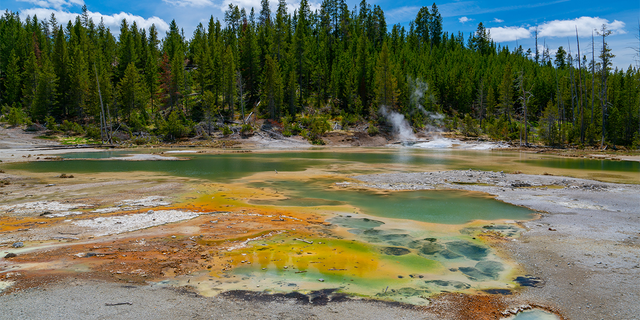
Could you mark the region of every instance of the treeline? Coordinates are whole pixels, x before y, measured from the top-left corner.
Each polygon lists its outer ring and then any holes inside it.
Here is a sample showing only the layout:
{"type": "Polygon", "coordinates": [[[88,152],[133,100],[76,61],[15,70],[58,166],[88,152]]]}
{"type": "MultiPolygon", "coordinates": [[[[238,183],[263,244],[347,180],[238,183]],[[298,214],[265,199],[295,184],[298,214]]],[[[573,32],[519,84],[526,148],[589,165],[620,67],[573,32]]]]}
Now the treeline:
{"type": "Polygon", "coordinates": [[[61,24],[52,16],[44,20],[34,16],[21,21],[17,13],[5,12],[0,21],[0,103],[4,117],[15,123],[31,121],[54,127],[59,123],[100,136],[97,128],[121,126],[132,132],[154,132],[170,139],[189,135],[197,124],[211,124],[212,119],[242,123],[251,114],[285,123],[284,132],[325,131],[327,119],[339,120],[344,128],[360,122],[369,122],[371,134],[386,121],[379,111],[381,107],[403,114],[416,130],[438,124],[471,135],[487,134],[495,139],[506,140],[541,141],[549,145],[593,145],[610,144],[631,146],[640,142],[640,71],[630,66],[627,70],[611,69],[612,53],[606,42],[609,33],[604,26],[594,41],[582,44],[583,52],[569,52],[560,46],[553,57],[546,48],[542,52],[497,46],[481,22],[469,37],[443,31],[441,16],[436,5],[422,8],[407,29],[399,24],[388,27],[381,7],[363,2],[351,10],[343,0],[325,0],[318,11],[312,12],[307,0],[302,0],[299,9],[290,13],[284,0],[280,0],[275,12],[270,11],[269,0],[263,0],[259,13],[229,5],[223,22],[211,17],[207,25],[199,24],[189,40],[173,20],[163,38],[153,25],[147,30],[123,20],[117,39],[101,21],[97,26],[88,16],[86,7],[76,20],[61,24]],[[586,45],[590,47],[591,56],[584,55],[586,45]]]}

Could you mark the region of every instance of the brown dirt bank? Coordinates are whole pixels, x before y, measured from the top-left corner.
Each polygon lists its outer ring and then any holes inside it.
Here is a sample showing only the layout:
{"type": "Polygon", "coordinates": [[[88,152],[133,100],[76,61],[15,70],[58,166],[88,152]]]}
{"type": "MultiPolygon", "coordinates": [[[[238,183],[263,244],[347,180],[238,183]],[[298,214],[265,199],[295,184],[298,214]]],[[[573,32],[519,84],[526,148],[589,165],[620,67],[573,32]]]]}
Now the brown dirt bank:
{"type": "Polygon", "coordinates": [[[520,298],[531,303],[557,307],[561,314],[570,319],[635,319],[640,313],[637,298],[640,294],[640,185],[605,183],[589,180],[552,176],[541,176],[475,171],[470,170],[400,174],[383,174],[354,177],[363,182],[356,187],[401,190],[430,189],[454,189],[480,191],[495,195],[497,199],[517,205],[529,207],[542,213],[541,219],[521,223],[528,229],[517,241],[498,243],[497,247],[509,253],[533,275],[542,279],[544,284],[521,289],[520,298]]]}

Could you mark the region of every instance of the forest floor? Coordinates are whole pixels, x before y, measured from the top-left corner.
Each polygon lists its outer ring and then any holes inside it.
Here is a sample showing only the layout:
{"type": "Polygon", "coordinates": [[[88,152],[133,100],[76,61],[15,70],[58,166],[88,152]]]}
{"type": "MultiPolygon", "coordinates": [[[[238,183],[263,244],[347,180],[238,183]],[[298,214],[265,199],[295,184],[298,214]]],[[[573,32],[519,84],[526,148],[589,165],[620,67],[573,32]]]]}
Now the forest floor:
{"type": "MultiPolygon", "coordinates": [[[[522,223],[527,230],[519,239],[496,238],[492,246],[519,262],[530,273],[534,287],[525,287],[510,295],[472,295],[449,293],[431,297],[431,304],[426,307],[364,299],[342,299],[337,296],[301,296],[229,294],[212,297],[201,296],[188,288],[168,289],[164,286],[144,285],[167,270],[165,265],[148,263],[149,259],[160,257],[180,266],[171,272],[188,274],[193,267],[188,261],[205,263],[199,253],[201,246],[185,237],[208,223],[211,218],[187,211],[181,216],[169,215],[174,197],[188,188],[187,179],[168,180],[144,173],[103,174],[88,178],[61,179],[50,174],[19,175],[0,172],[0,180],[8,182],[2,189],[0,205],[10,206],[28,201],[33,205],[3,208],[4,230],[0,234],[0,266],[9,267],[18,263],[28,270],[0,273],[0,284],[15,281],[15,285],[0,297],[3,308],[0,319],[32,318],[65,319],[96,318],[154,319],[158,318],[189,319],[221,318],[338,319],[382,318],[389,319],[499,319],[515,310],[537,307],[556,312],[568,319],[632,319],[640,313],[635,297],[640,296],[640,215],[638,197],[640,186],[609,183],[555,176],[541,176],[474,171],[445,171],[432,173],[388,174],[353,177],[362,182],[342,185],[337,187],[403,190],[426,189],[456,189],[486,192],[503,201],[542,212],[540,219],[522,223]],[[121,219],[106,220],[100,225],[82,225],[69,222],[82,207],[112,212],[121,219]],[[180,229],[165,228],[139,229],[151,225],[160,225],[180,219],[180,229]],[[50,264],[49,271],[37,274],[27,269],[42,262],[50,264]],[[29,246],[38,242],[61,242],[32,252],[29,246]],[[122,216],[122,210],[146,211],[140,219],[137,215],[122,216]],[[16,242],[25,242],[25,248],[12,248],[16,242]],[[98,266],[100,270],[86,273],[86,268],[98,266]],[[99,252],[93,256],[77,254],[88,251],[99,252]],[[3,258],[7,253],[17,253],[17,258],[3,258]],[[67,259],[71,265],[56,264],[67,259]],[[178,240],[166,241],[177,234],[178,240]],[[127,254],[114,254],[114,250],[127,254]]],[[[20,129],[0,127],[0,159],[4,162],[27,161],[44,161],[61,153],[93,150],[80,148],[66,149],[54,141],[37,139],[37,134],[24,132],[20,129]]],[[[225,139],[225,147],[302,149],[312,147],[305,140],[256,134],[249,139],[225,139]]],[[[380,135],[371,137],[355,133],[329,133],[324,141],[330,146],[384,146],[395,142],[380,135]]],[[[236,228],[239,221],[247,231],[252,232],[247,215],[236,211],[219,222],[236,228]]],[[[216,241],[238,237],[222,225],[216,241]]],[[[278,224],[253,218],[257,224],[278,224]]],[[[537,152],[536,148],[527,148],[524,152],[537,152]]],[[[86,213],[89,218],[102,213],[86,213]]]]}

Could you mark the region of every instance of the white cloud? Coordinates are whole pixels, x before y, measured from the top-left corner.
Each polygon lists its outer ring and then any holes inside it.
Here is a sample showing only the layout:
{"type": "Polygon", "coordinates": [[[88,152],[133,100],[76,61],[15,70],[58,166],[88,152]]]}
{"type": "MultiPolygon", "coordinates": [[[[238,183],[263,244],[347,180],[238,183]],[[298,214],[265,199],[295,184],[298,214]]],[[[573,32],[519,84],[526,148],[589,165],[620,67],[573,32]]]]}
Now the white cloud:
{"type": "Polygon", "coordinates": [[[384,13],[387,18],[387,22],[395,23],[396,22],[400,22],[413,21],[415,18],[417,13],[421,7],[417,6],[401,6],[403,7],[398,7],[394,9],[388,10],[390,11],[384,13]]]}
{"type": "MultiPolygon", "coordinates": [[[[624,29],[625,23],[617,20],[610,23],[608,20],[597,17],[588,17],[584,16],[579,18],[567,20],[556,20],[537,25],[538,33],[538,38],[569,37],[575,37],[577,28],[578,32],[581,37],[590,37],[592,31],[600,29],[604,23],[613,34],[623,34],[627,33],[624,29]]],[[[536,28],[536,26],[519,27],[515,26],[506,27],[499,27],[489,28],[493,40],[497,42],[514,41],[518,39],[525,39],[532,38],[536,28]]]]}
{"type": "Polygon", "coordinates": [[[493,22],[500,23],[504,22],[504,20],[498,18],[494,18],[493,22]]]}
{"type": "MultiPolygon", "coordinates": [[[[258,14],[261,8],[261,1],[259,0],[224,0],[221,5],[220,8],[223,12],[227,10],[230,4],[236,5],[240,8],[245,8],[245,9],[248,15],[249,14],[252,7],[258,14]]],[[[269,3],[272,5],[274,4],[269,3]]]]}
{"type": "MultiPolygon", "coordinates": [[[[129,24],[131,24],[135,21],[138,27],[141,28],[147,29],[154,23],[159,32],[164,32],[169,30],[169,26],[165,21],[158,17],[154,16],[146,19],[142,17],[123,12],[111,15],[105,15],[98,12],[87,11],[89,16],[97,25],[103,19],[105,26],[110,28],[114,34],[118,34],[122,19],[126,19],[129,24]]],[[[47,19],[54,13],[58,22],[58,23],[65,24],[69,21],[74,21],[79,14],[60,10],[56,10],[44,8],[34,8],[32,9],[27,9],[20,12],[21,18],[37,15],[41,19],[47,19]]]]}
{"type": "Polygon", "coordinates": [[[210,6],[214,4],[212,0],[163,0],[163,2],[176,6],[185,7],[201,7],[210,6]]]}
{"type": "Polygon", "coordinates": [[[609,24],[608,20],[597,17],[590,17],[584,16],[571,20],[556,20],[548,22],[538,26],[539,33],[538,37],[562,37],[575,36],[576,32],[576,27],[579,34],[586,37],[591,34],[592,31],[600,29],[604,23],[609,30],[613,30],[613,34],[623,34],[627,33],[624,29],[625,23],[621,21],[615,20],[609,24]]]}
{"type": "Polygon", "coordinates": [[[49,8],[54,8],[60,11],[64,7],[70,7],[76,5],[80,6],[84,5],[84,0],[18,0],[16,1],[30,3],[36,5],[40,7],[49,8]]]}
{"type": "MultiPolygon", "coordinates": [[[[500,7],[488,7],[483,4],[483,6],[479,5],[478,1],[455,1],[443,4],[439,6],[439,10],[443,17],[449,17],[465,15],[473,15],[491,13],[507,11],[527,9],[553,5],[559,3],[570,1],[571,0],[556,0],[551,2],[539,3],[530,3],[500,7]]],[[[491,5],[493,2],[489,2],[491,5]]]]}
{"type": "Polygon", "coordinates": [[[489,28],[491,38],[496,42],[514,41],[520,39],[525,39],[531,37],[531,33],[528,29],[521,27],[495,27],[493,28],[489,28]]]}
{"type": "Polygon", "coordinates": [[[465,16],[461,17],[458,19],[460,23],[465,23],[471,21],[473,21],[473,19],[471,19],[465,16]]]}
{"type": "MultiPolygon", "coordinates": [[[[229,4],[237,5],[240,9],[244,8],[248,16],[253,7],[257,18],[262,7],[261,0],[223,0],[221,6],[220,4],[220,9],[224,12],[228,10],[229,4]]],[[[295,3],[287,2],[287,12],[293,16],[294,11],[299,9],[300,5],[300,2],[295,3]]],[[[278,2],[277,0],[269,0],[272,18],[275,18],[278,2]]],[[[310,12],[313,12],[320,9],[321,5],[320,2],[309,1],[310,12]]],[[[205,0],[185,0],[188,1],[207,1],[205,0]]],[[[186,1],[184,0],[172,0],[175,1],[186,1]]]]}

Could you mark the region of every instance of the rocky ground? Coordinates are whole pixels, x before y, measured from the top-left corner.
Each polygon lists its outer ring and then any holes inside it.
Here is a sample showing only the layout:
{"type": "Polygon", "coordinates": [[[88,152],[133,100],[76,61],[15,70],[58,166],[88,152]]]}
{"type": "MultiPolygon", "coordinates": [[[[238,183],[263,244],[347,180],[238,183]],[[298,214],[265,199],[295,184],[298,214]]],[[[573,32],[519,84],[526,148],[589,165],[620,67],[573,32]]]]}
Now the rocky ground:
{"type": "Polygon", "coordinates": [[[640,294],[640,186],[608,183],[563,177],[510,174],[469,170],[399,174],[383,174],[354,177],[362,183],[343,183],[342,186],[398,190],[437,189],[454,189],[484,192],[495,196],[501,201],[528,207],[541,213],[540,219],[523,223],[527,230],[517,241],[504,242],[498,246],[527,268],[530,274],[543,280],[540,284],[523,290],[519,296],[524,300],[557,307],[563,315],[571,319],[636,319],[640,313],[637,298],[640,294]]]}
{"type": "MultiPolygon", "coordinates": [[[[595,181],[545,175],[541,176],[474,171],[447,171],[404,174],[386,174],[354,177],[361,182],[341,183],[341,187],[371,188],[395,190],[436,189],[455,189],[484,192],[506,202],[531,208],[542,213],[540,219],[524,223],[528,231],[515,241],[499,242],[495,246],[525,266],[532,276],[542,280],[513,296],[473,296],[450,294],[432,298],[432,305],[426,309],[377,301],[330,298],[310,303],[312,296],[250,296],[235,294],[210,298],[199,296],[186,289],[174,290],[150,286],[115,283],[109,279],[63,276],[34,287],[0,297],[0,319],[142,318],[203,319],[208,318],[348,319],[357,318],[412,319],[497,319],[523,306],[548,306],[570,319],[635,319],[640,312],[637,300],[640,292],[640,186],[605,183],[595,181]]],[[[149,184],[148,177],[100,177],[96,180],[66,179],[51,177],[47,181],[1,173],[1,179],[11,183],[3,187],[0,205],[13,205],[13,200],[73,194],[70,201],[40,203],[34,198],[32,210],[47,212],[54,218],[80,209],[100,210],[112,205],[135,206],[147,212],[144,204],[122,202],[152,195],[161,197],[150,201],[163,201],[182,186],[179,182],[157,181],[149,184]],[[112,191],[108,195],[103,192],[106,186],[112,191]]],[[[20,129],[0,127],[0,160],[5,162],[42,160],[75,150],[63,149],[55,142],[35,138],[37,134],[25,133],[20,129]]],[[[257,135],[241,141],[240,146],[252,148],[307,148],[312,146],[298,137],[288,138],[266,135],[257,135]]],[[[381,136],[375,136],[328,134],[324,142],[332,146],[386,146],[390,141],[381,136]]],[[[44,236],[34,228],[3,237],[0,245],[7,247],[19,240],[50,239],[51,234],[44,236]]],[[[67,223],[64,229],[55,229],[57,237],[88,237],[94,226],[81,226],[67,223]]],[[[107,234],[116,234],[122,220],[109,221],[99,228],[113,227],[107,234]]],[[[162,222],[162,211],[139,217],[162,222]]],[[[18,216],[23,209],[28,214],[30,208],[3,208],[18,216]]],[[[120,216],[138,220],[138,216],[120,216]]]]}

